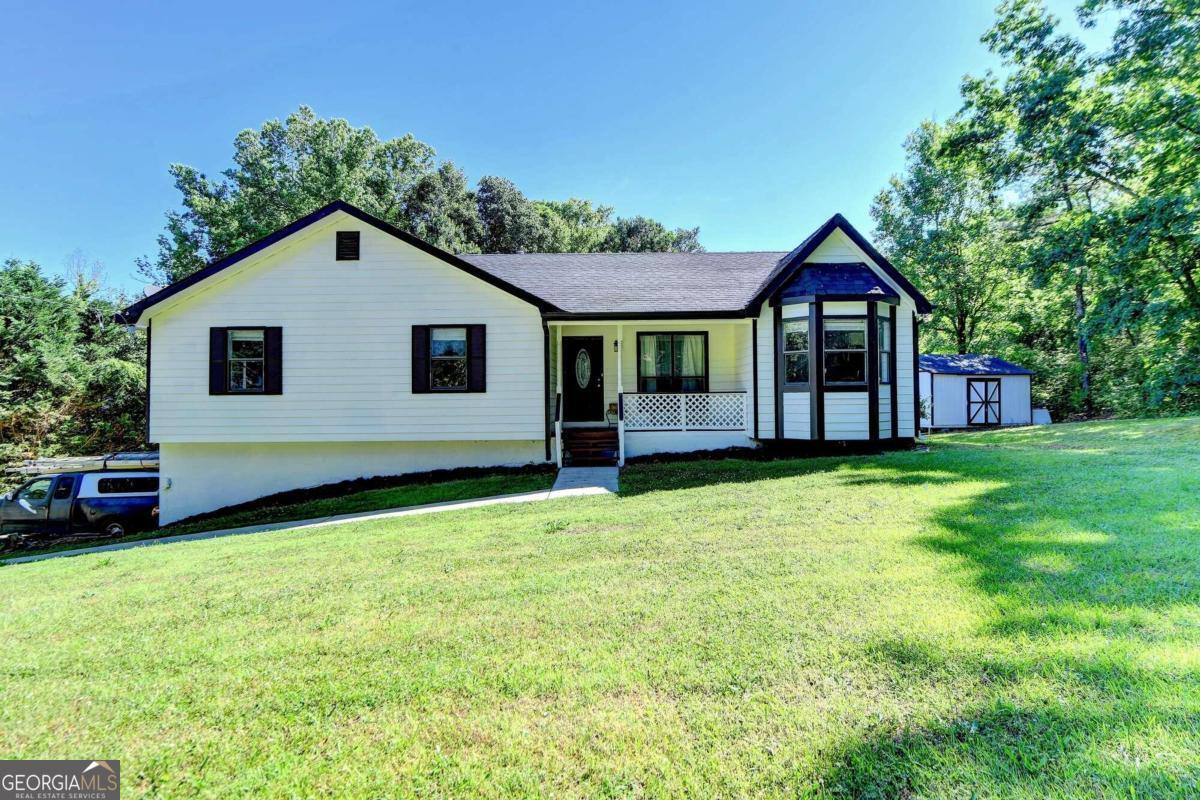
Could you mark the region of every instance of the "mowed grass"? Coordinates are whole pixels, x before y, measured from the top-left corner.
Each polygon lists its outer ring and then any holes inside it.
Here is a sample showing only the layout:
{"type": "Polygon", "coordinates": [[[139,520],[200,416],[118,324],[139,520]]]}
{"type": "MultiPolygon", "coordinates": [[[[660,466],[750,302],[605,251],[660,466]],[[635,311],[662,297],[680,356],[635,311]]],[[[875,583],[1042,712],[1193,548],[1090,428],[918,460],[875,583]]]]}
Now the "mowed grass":
{"type": "Polygon", "coordinates": [[[696,462],[627,468],[620,497],[591,497],[173,545],[0,568],[0,758],[120,758],[126,796],[1000,797],[1004,798],[1200,796],[1200,419],[1079,424],[935,438],[931,451],[838,459],[696,462]]]}
{"type": "Polygon", "coordinates": [[[554,484],[554,470],[529,469],[450,480],[439,480],[360,490],[350,490],[335,497],[316,497],[302,501],[282,502],[269,498],[232,510],[199,519],[186,520],[151,530],[139,531],[121,537],[54,543],[31,550],[14,550],[0,555],[0,564],[9,559],[109,544],[146,540],[177,535],[284,522],[301,521],[332,516],[481,498],[502,494],[512,494],[547,490],[554,484]]]}
{"type": "Polygon", "coordinates": [[[351,492],[335,497],[324,497],[289,503],[257,502],[251,508],[223,513],[200,520],[180,522],[160,528],[150,536],[163,536],[257,525],[267,523],[302,520],[354,513],[473,499],[497,495],[523,493],[549,489],[554,482],[555,474],[552,470],[540,471],[531,470],[459,479],[409,484],[351,492]]]}

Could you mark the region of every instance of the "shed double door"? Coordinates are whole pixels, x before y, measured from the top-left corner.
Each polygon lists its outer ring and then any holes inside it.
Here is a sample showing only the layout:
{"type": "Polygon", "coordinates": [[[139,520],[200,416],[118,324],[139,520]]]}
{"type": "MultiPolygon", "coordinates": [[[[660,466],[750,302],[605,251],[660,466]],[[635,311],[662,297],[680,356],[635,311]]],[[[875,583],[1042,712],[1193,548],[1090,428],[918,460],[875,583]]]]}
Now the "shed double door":
{"type": "Polygon", "coordinates": [[[969,425],[999,425],[1001,420],[1001,384],[999,379],[994,378],[986,379],[973,378],[967,380],[967,420],[969,425]]]}

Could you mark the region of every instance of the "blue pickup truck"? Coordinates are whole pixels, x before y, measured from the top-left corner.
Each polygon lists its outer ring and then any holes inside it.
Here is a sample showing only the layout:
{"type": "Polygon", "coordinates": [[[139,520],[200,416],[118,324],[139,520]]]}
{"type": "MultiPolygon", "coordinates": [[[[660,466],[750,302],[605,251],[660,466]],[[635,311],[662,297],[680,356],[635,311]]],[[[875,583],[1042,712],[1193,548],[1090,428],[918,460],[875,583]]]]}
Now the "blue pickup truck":
{"type": "Polygon", "coordinates": [[[120,536],[126,533],[155,527],[157,523],[159,478],[157,473],[141,471],[89,471],[36,476],[0,499],[0,533],[63,535],[77,533],[101,533],[111,536],[120,536]]]}

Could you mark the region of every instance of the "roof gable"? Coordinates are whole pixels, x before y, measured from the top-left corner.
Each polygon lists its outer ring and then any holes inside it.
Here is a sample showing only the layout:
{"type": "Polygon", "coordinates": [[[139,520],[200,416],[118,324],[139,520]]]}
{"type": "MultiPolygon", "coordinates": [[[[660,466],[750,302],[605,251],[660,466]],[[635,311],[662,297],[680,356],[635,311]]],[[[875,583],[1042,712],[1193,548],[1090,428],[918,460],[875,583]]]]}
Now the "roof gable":
{"type": "Polygon", "coordinates": [[[315,211],[188,276],[131,305],[117,315],[118,320],[126,324],[135,324],[148,309],[294,235],[338,212],[342,212],[361,221],[483,281],[503,290],[545,311],[558,311],[557,306],[478,267],[339,199],[315,211]]]}
{"type": "Polygon", "coordinates": [[[873,262],[877,265],[896,286],[911,297],[919,313],[930,313],[934,308],[926,297],[897,269],[881,254],[840,214],[835,214],[792,251],[780,260],[775,269],[760,286],[749,307],[756,311],[765,302],[777,293],[804,267],[807,260],[830,235],[839,230],[873,262]]]}

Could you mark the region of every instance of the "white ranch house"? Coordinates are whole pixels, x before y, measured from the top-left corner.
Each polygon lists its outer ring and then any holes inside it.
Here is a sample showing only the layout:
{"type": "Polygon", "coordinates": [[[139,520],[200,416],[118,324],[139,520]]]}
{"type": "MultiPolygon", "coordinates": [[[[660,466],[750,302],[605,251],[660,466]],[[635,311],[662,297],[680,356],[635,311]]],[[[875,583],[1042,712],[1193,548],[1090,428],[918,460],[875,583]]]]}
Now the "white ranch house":
{"type": "Polygon", "coordinates": [[[854,440],[890,447],[912,442],[917,424],[917,317],[932,310],[927,300],[840,215],[834,216],[791,252],[703,253],[452,255],[344,203],[336,202],[128,308],[121,317],[149,333],[149,438],[160,445],[163,524],[276,492],[348,479],[455,467],[612,462],[652,453],[854,440]]]}

